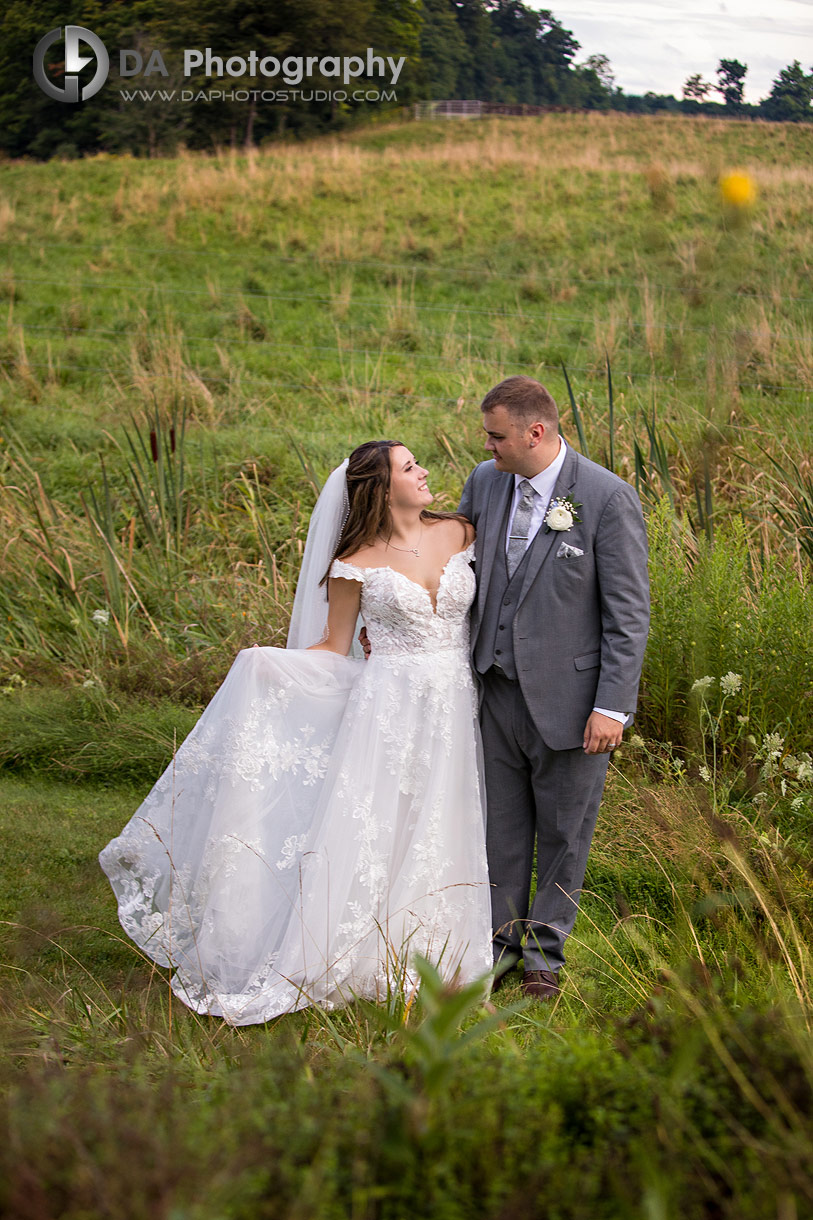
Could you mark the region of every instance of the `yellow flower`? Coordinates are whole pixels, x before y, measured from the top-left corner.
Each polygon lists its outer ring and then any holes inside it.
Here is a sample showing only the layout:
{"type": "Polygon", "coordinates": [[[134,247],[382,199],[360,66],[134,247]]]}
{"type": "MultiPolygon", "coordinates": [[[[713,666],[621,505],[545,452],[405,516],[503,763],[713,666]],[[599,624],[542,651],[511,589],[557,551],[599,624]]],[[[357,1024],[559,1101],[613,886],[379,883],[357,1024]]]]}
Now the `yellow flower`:
{"type": "Polygon", "coordinates": [[[719,185],[722,198],[727,204],[736,209],[744,209],[750,207],[756,200],[756,188],[752,179],[748,174],[736,171],[721,176],[719,185]]]}

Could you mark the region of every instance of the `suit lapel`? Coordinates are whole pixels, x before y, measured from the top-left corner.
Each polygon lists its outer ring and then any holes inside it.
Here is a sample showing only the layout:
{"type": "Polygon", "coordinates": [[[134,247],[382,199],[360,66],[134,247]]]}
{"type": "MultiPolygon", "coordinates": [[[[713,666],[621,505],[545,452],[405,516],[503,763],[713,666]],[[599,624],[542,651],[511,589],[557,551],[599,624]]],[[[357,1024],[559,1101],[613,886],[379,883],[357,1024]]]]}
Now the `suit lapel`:
{"type": "Polygon", "coordinates": [[[485,513],[486,525],[480,550],[481,562],[478,584],[478,607],[481,617],[494,563],[504,554],[505,548],[504,530],[506,511],[514,490],[514,476],[501,472],[501,477],[493,480],[485,513]]]}
{"type": "MultiPolygon", "coordinates": [[[[520,604],[531,587],[551,549],[554,541],[559,535],[558,531],[551,530],[542,525],[532,543],[519,600],[520,604]]],[[[553,492],[550,503],[559,498],[567,498],[576,482],[577,466],[577,455],[572,447],[568,445],[568,451],[553,492]]]]}

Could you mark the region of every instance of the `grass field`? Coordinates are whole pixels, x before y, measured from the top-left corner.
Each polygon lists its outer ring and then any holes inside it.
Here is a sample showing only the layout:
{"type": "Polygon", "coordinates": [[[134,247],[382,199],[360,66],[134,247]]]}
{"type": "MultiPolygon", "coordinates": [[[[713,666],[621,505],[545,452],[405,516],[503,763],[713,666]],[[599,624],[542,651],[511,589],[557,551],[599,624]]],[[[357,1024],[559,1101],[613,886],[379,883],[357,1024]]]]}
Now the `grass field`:
{"type": "Polygon", "coordinates": [[[810,941],[813,802],[813,533],[810,171],[813,133],[804,126],[592,113],[535,119],[376,126],[312,144],[149,162],[126,158],[2,166],[0,181],[0,537],[0,920],[0,1036],[7,1053],[0,1206],[11,1217],[493,1217],[768,1217],[813,1215],[810,941]],[[440,504],[454,507],[468,469],[483,456],[478,402],[489,387],[514,371],[538,376],[556,395],[567,439],[638,486],[649,518],[654,617],[637,726],[613,766],[562,998],[554,1009],[523,1008],[513,984],[490,1015],[427,984],[416,1005],[294,1015],[267,1029],[235,1031],[173,1007],[165,980],[122,937],[95,856],[142,799],[243,645],[282,642],[310,511],[321,479],[355,445],[376,435],[402,438],[427,466],[440,504]],[[718,179],[737,168],[757,187],[752,208],[726,205],[718,179]]]}

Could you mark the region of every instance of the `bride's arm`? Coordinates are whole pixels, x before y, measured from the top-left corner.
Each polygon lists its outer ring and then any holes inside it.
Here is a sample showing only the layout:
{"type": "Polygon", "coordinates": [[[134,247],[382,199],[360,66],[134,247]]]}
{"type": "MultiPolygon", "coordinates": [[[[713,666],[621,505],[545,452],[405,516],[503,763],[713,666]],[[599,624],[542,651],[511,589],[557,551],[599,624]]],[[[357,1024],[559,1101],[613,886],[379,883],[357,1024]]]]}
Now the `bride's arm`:
{"type": "Polygon", "coordinates": [[[331,578],[328,582],[328,616],[325,637],[320,643],[311,646],[311,650],[321,650],[330,651],[346,656],[350,651],[353,641],[360,606],[361,582],[343,578],[331,578]]]}

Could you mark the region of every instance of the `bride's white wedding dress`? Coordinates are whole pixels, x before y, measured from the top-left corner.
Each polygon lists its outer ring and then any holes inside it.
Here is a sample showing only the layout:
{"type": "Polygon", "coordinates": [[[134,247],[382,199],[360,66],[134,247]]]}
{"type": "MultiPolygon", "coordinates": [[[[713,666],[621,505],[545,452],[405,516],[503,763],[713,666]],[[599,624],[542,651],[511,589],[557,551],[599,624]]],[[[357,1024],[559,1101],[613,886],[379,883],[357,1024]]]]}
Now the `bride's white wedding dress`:
{"type": "Polygon", "coordinates": [[[476,725],[476,700],[469,667],[468,612],[475,588],[471,548],[452,556],[442,574],[435,608],[426,589],[390,567],[363,569],[335,560],[330,575],[362,581],[361,610],[373,650],[368,663],[323,651],[253,648],[242,651],[193,731],[123,832],[99,856],[117,897],[121,923],[128,935],[157,963],[173,967],[172,988],[189,1007],[240,1024],[257,1023],[314,1003],[331,1007],[415,983],[412,961],[417,952],[435,962],[445,978],[469,981],[489,971],[492,961],[490,915],[476,725]]]}

